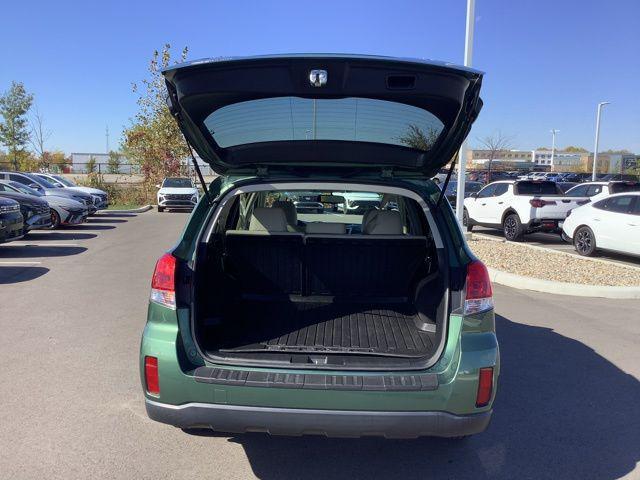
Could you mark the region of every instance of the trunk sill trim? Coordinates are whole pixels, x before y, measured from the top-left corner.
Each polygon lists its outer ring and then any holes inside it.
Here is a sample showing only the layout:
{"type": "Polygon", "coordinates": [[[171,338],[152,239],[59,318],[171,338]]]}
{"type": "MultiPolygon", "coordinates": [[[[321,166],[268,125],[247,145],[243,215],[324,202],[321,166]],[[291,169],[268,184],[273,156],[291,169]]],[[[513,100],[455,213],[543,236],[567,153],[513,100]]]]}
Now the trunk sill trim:
{"type": "Polygon", "coordinates": [[[429,391],[436,390],[439,384],[437,374],[433,373],[409,375],[338,375],[265,372],[261,371],[234,370],[203,366],[193,370],[193,376],[196,382],[232,386],[302,389],[354,391],[384,391],[388,392],[401,391],[429,391]]]}

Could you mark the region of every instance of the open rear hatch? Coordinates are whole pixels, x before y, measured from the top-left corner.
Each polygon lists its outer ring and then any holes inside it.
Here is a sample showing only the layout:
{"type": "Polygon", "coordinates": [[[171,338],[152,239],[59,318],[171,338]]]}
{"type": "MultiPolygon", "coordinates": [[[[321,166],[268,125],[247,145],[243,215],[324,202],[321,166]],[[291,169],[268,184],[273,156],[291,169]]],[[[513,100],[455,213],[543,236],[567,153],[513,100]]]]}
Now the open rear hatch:
{"type": "Polygon", "coordinates": [[[319,55],[291,55],[205,60],[177,65],[164,71],[168,92],[168,105],[189,142],[201,157],[218,173],[257,171],[315,169],[322,167],[333,170],[380,169],[398,174],[417,174],[431,177],[452,158],[466,136],[482,105],[479,95],[482,73],[470,69],[420,60],[365,56],[319,55]]]}

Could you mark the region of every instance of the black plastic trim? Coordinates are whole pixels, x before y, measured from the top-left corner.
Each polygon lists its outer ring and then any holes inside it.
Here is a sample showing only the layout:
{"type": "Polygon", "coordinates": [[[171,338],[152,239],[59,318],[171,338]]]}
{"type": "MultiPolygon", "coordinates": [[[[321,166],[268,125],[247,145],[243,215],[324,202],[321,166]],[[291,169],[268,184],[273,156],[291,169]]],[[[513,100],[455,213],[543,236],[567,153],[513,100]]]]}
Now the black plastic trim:
{"type": "Polygon", "coordinates": [[[438,389],[438,378],[436,374],[392,375],[338,375],[316,374],[299,374],[225,369],[203,366],[196,368],[193,372],[193,377],[197,382],[224,385],[277,388],[332,390],[367,391],[429,391],[438,389]]]}
{"type": "Polygon", "coordinates": [[[191,403],[180,405],[172,405],[145,399],[145,405],[148,416],[153,420],[181,428],[210,428],[217,431],[230,433],[265,432],[275,435],[285,435],[298,436],[307,434],[342,437],[381,436],[387,438],[415,438],[423,436],[458,437],[480,433],[486,429],[492,416],[492,410],[466,415],[457,415],[442,411],[375,411],[299,409],[231,405],[225,404],[191,403]]]}

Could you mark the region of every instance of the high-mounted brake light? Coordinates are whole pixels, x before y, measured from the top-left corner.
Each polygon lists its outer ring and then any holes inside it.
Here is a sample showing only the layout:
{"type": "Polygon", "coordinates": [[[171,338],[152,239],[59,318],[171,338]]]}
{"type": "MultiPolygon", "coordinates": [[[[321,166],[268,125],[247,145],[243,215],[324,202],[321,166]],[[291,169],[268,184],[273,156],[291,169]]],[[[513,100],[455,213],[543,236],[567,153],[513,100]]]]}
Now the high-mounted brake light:
{"type": "Polygon", "coordinates": [[[155,303],[159,304],[172,309],[176,309],[175,294],[175,280],[176,258],[167,252],[157,261],[152,279],[150,300],[155,303]]]}
{"type": "Polygon", "coordinates": [[[158,369],[158,359],[155,357],[145,356],[145,377],[146,389],[148,393],[155,395],[159,395],[160,391],[158,369]]]}
{"type": "Polygon", "coordinates": [[[464,307],[464,314],[467,315],[484,311],[493,308],[494,304],[492,294],[492,287],[487,268],[481,261],[476,260],[467,265],[466,287],[464,307]]]}
{"type": "Polygon", "coordinates": [[[489,367],[485,368],[480,368],[479,373],[479,380],[477,393],[476,400],[476,407],[483,407],[489,404],[492,395],[493,379],[493,367],[489,367]]]}

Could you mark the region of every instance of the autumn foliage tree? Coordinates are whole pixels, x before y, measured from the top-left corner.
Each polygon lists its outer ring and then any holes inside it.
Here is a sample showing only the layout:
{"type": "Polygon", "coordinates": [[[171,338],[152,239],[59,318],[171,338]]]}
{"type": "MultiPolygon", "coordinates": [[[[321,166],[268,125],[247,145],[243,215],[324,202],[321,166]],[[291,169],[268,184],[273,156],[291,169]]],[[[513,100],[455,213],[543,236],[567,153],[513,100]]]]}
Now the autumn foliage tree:
{"type": "MultiPolygon", "coordinates": [[[[125,129],[122,149],[125,155],[134,163],[139,165],[141,172],[144,176],[146,187],[150,188],[166,176],[178,175],[180,171],[181,161],[188,157],[188,148],[180,131],[166,104],[166,89],[161,70],[171,64],[171,46],[167,43],[161,51],[155,51],[149,65],[149,78],[143,80],[141,84],[134,84],[133,89],[138,95],[138,110],[129,128],[125,129]]],[[[185,47],[181,52],[180,61],[185,61],[188,51],[185,47]]]]}

